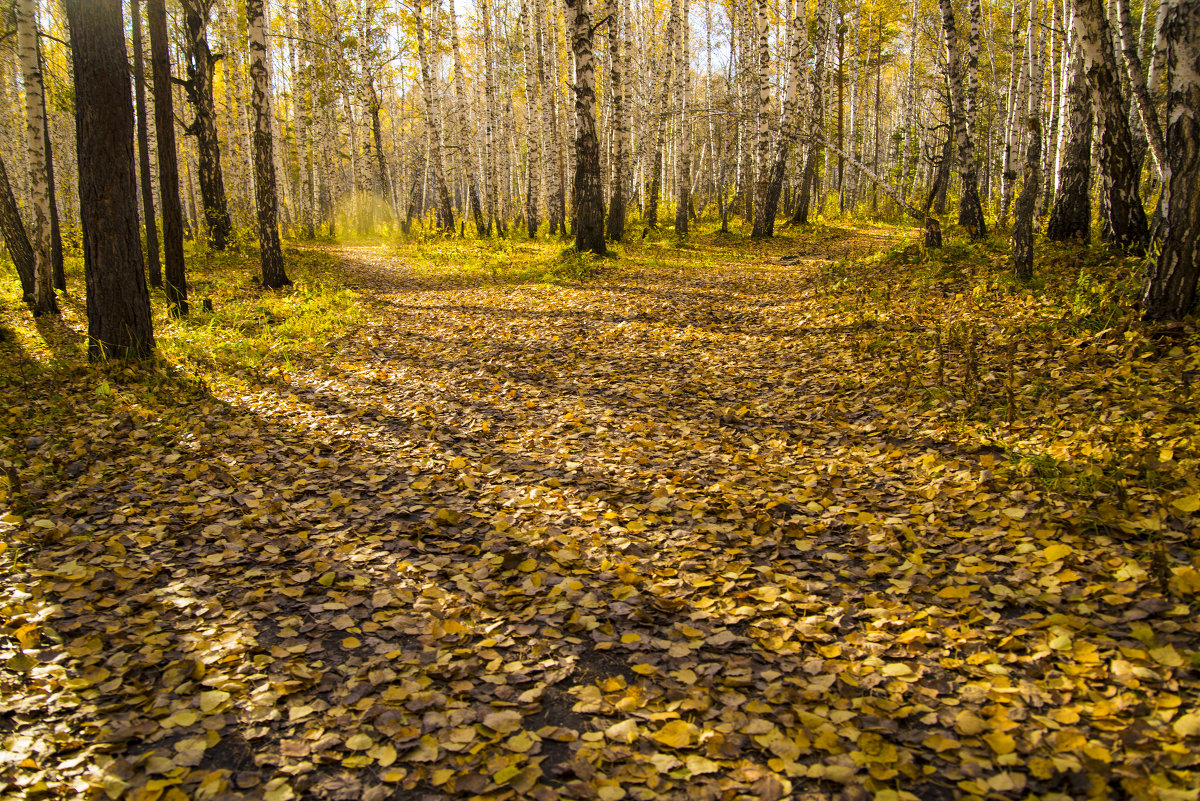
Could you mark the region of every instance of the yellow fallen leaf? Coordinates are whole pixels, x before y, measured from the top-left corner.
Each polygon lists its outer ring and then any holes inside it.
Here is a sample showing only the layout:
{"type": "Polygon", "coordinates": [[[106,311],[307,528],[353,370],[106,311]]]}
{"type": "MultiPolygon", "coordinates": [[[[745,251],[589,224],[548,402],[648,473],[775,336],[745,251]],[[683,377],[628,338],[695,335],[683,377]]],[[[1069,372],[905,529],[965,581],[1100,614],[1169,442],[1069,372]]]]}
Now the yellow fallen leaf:
{"type": "Polygon", "coordinates": [[[990,732],[982,737],[997,755],[1003,755],[1011,753],[1015,750],[1015,740],[1009,735],[1003,732],[990,732]]]}
{"type": "Polygon", "coordinates": [[[374,742],[370,736],[363,733],[358,733],[346,739],[345,744],[350,750],[365,751],[373,746],[374,742]]]}
{"type": "Polygon", "coordinates": [[[667,746],[677,748],[683,748],[691,746],[697,739],[699,732],[697,728],[689,722],[677,719],[669,722],[652,735],[653,739],[667,746]]]}
{"type": "Polygon", "coordinates": [[[636,721],[632,719],[627,719],[608,727],[605,731],[605,736],[614,741],[626,744],[634,742],[638,737],[638,729],[636,721]]]}
{"type": "Polygon", "coordinates": [[[1172,727],[1173,731],[1180,737],[1195,737],[1200,736],[1200,712],[1194,712],[1179,717],[1174,723],[1172,727]]]}
{"type": "Polygon", "coordinates": [[[1200,493],[1197,493],[1176,499],[1171,503],[1175,508],[1186,513],[1193,513],[1200,510],[1200,493]]]}
{"type": "Polygon", "coordinates": [[[894,677],[906,676],[910,675],[914,672],[911,667],[903,663],[887,663],[882,669],[883,675],[894,677]]]}
{"type": "Polygon", "coordinates": [[[228,692],[220,690],[204,691],[200,695],[200,708],[205,713],[210,713],[216,710],[229,700],[231,696],[228,692]]]}
{"type": "Polygon", "coordinates": [[[696,755],[690,755],[684,759],[685,766],[691,775],[700,775],[717,772],[721,768],[717,763],[704,757],[696,755]]]}
{"type": "Polygon", "coordinates": [[[502,710],[487,714],[483,722],[486,727],[500,734],[511,733],[521,727],[523,717],[520,712],[513,710],[502,710]]]}
{"type": "Polygon", "coordinates": [[[1043,550],[1042,555],[1046,561],[1051,562],[1060,560],[1073,553],[1073,548],[1065,544],[1057,543],[1048,546],[1043,550]]]}
{"type": "Polygon", "coordinates": [[[987,729],[987,723],[969,710],[963,710],[956,716],[955,723],[955,728],[962,734],[969,736],[979,734],[987,729]]]}
{"type": "Polygon", "coordinates": [[[1150,649],[1148,653],[1152,659],[1162,665],[1169,667],[1179,667],[1183,665],[1184,661],[1182,657],[1170,644],[1156,648],[1150,649]]]}

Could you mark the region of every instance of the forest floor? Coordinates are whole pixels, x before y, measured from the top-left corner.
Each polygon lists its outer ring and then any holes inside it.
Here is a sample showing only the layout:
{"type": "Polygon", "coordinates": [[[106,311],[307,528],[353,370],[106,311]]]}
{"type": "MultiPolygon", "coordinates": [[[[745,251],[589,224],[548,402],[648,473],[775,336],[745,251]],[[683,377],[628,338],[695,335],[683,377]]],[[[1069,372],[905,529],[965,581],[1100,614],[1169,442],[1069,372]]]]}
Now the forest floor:
{"type": "Polygon", "coordinates": [[[826,225],[763,244],[717,235],[626,244],[619,259],[595,262],[559,255],[562,244],[438,241],[310,247],[288,253],[296,288],[276,295],[253,287],[251,259],[195,257],[192,298],[213,297],[215,310],[172,321],[155,300],[160,360],[150,367],[87,366],[82,354],[82,296],[66,296],[64,322],[32,325],[6,277],[0,304],[0,464],[7,476],[0,527],[0,788],[6,797],[349,799],[422,798],[734,799],[1197,798],[1200,785],[1200,388],[1200,339],[1194,325],[1146,329],[1132,311],[1137,265],[1084,249],[1042,249],[1033,287],[1009,280],[1003,241],[923,253],[907,228],[826,225]]]}

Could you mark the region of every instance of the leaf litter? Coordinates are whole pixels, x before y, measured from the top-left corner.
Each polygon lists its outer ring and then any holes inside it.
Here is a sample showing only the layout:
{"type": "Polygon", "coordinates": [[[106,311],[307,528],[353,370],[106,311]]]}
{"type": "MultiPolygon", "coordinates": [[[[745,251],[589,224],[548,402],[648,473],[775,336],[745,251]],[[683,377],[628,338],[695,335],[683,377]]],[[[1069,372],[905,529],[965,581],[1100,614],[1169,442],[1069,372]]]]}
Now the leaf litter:
{"type": "Polygon", "coordinates": [[[995,269],[928,264],[890,228],[859,235],[834,229],[828,244],[854,257],[836,263],[806,254],[794,239],[747,253],[714,241],[711,248],[628,247],[624,263],[585,283],[467,283],[376,247],[337,251],[359,293],[360,325],[308,357],[152,404],[119,385],[97,396],[81,372],[61,393],[73,397],[53,433],[20,429],[51,398],[5,392],[8,427],[22,436],[51,436],[66,452],[27,507],[5,517],[0,780],[15,797],[200,798],[713,798],[1196,798],[1200,700],[1198,691],[1196,393],[1189,379],[1200,366],[1195,329],[1148,332],[1128,321],[1093,325],[1095,307],[1005,287],[995,269]]]}

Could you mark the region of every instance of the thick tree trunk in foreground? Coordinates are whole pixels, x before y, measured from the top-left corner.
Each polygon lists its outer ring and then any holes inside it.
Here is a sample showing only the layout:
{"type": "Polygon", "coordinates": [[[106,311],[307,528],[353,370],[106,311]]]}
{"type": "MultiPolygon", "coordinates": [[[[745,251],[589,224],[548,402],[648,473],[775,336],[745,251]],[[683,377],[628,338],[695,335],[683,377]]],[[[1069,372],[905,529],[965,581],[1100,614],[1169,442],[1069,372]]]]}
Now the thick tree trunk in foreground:
{"type": "Polygon", "coordinates": [[[1165,214],[1161,252],[1148,272],[1143,301],[1146,319],[1180,318],[1189,313],[1195,302],[1198,277],[1200,273],[1200,110],[1200,5],[1186,0],[1171,0],[1164,23],[1167,46],[1167,66],[1169,74],[1168,115],[1169,124],[1166,133],[1165,193],[1161,204],[1165,214]]]}
{"type": "Polygon", "coordinates": [[[17,47],[22,70],[25,100],[26,150],[29,173],[33,222],[30,240],[35,259],[33,316],[59,313],[53,282],[51,249],[49,179],[47,169],[46,124],[42,76],[38,50],[37,7],[36,0],[20,0],[16,3],[17,47]]]}
{"type": "Polygon", "coordinates": [[[137,188],[134,149],[134,121],[120,0],[63,0],[70,27],[75,94],[80,203],[87,296],[89,359],[149,357],[155,349],[149,300],[145,279],[137,207],[137,188]]]}
{"type": "Polygon", "coordinates": [[[1124,110],[1120,86],[1116,73],[1113,40],[1105,12],[1104,0],[1076,0],[1073,30],[1083,50],[1085,69],[1091,90],[1099,136],[1099,161],[1101,176],[1100,199],[1103,238],[1116,244],[1129,253],[1141,253],[1146,249],[1149,237],[1148,225],[1139,190],[1140,167],[1134,163],[1128,117],[1124,110]]]}
{"type": "Polygon", "coordinates": [[[1054,201],[1046,231],[1047,238],[1052,241],[1089,241],[1091,205],[1090,194],[1092,135],[1092,105],[1088,88],[1081,47],[1077,37],[1073,37],[1071,64],[1066,87],[1067,102],[1063,124],[1065,136],[1062,146],[1054,201]]]}
{"type": "Polygon", "coordinates": [[[1036,201],[1041,182],[1041,168],[1042,130],[1039,116],[1033,115],[1028,119],[1030,135],[1024,172],[1024,185],[1015,205],[1015,218],[1013,232],[1013,269],[1016,276],[1023,280],[1031,279],[1033,271],[1033,220],[1036,201]]]}
{"type": "Polygon", "coordinates": [[[149,154],[147,111],[145,91],[143,45],[140,0],[132,0],[131,6],[132,26],[132,44],[134,55],[134,77],[138,154],[141,177],[142,216],[145,229],[145,253],[150,285],[156,287],[162,286],[162,273],[159,255],[159,241],[149,154]]]}
{"type": "Polygon", "coordinates": [[[148,0],[147,6],[155,100],[156,139],[159,167],[160,202],[163,220],[164,280],[165,293],[173,314],[186,315],[188,310],[183,241],[182,212],[179,193],[179,182],[165,7],[164,0],[148,0]]]}
{"type": "Polygon", "coordinates": [[[571,24],[572,47],[576,61],[575,105],[576,109],[576,168],[574,181],[576,249],[581,252],[588,251],[601,255],[606,253],[604,229],[604,205],[601,181],[599,151],[594,112],[595,105],[594,72],[591,17],[586,7],[586,0],[565,0],[571,24]]]}
{"type": "Polygon", "coordinates": [[[222,169],[213,93],[213,74],[216,61],[209,47],[206,30],[213,0],[183,0],[185,39],[188,80],[183,84],[196,116],[186,132],[196,136],[197,142],[199,182],[209,245],[215,250],[224,250],[232,236],[232,224],[228,210],[222,169]]]}
{"type": "Polygon", "coordinates": [[[0,231],[18,274],[22,288],[23,300],[32,309],[34,301],[35,264],[33,251],[20,215],[3,160],[0,157],[0,231]]]}
{"type": "Polygon", "coordinates": [[[278,230],[278,205],[271,133],[270,89],[263,15],[263,0],[247,0],[246,6],[250,60],[249,70],[252,81],[252,98],[254,114],[254,146],[255,194],[263,286],[272,289],[292,284],[286,273],[278,230]]]}
{"type": "Polygon", "coordinates": [[[982,239],[986,237],[986,227],[978,191],[974,147],[966,113],[967,99],[962,80],[956,23],[951,0],[939,0],[947,53],[952,127],[956,136],[961,187],[959,223],[968,230],[972,239],[982,239]]]}

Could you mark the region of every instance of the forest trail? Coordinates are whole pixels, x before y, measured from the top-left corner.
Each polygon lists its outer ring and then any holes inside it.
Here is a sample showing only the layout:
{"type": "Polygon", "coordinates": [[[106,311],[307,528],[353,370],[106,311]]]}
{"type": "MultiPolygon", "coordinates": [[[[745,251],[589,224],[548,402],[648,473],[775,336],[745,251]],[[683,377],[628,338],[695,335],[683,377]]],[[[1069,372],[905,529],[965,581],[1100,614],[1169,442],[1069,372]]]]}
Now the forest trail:
{"type": "MultiPolygon", "coordinates": [[[[487,797],[857,799],[895,790],[923,799],[1083,792],[1117,782],[1146,788],[1152,773],[1189,770],[1185,739],[1200,728],[1194,713],[1176,719],[1134,706],[1138,682],[1161,689],[1171,711],[1193,704],[1187,657],[1200,643],[1188,606],[1167,600],[1139,565],[1134,543],[1085,527],[1090,499],[1063,500],[1033,484],[998,480],[1003,459],[948,391],[933,386],[932,354],[896,344],[960,303],[952,281],[904,295],[877,263],[839,261],[861,245],[832,233],[828,247],[734,256],[647,246],[588,282],[506,283],[500,267],[469,279],[407,264],[376,247],[340,250],[363,304],[359,329],[326,343],[326,352],[267,373],[255,393],[177,398],[181,422],[131,409],[83,450],[79,477],[20,527],[38,542],[12,583],[7,613],[33,662],[2,688],[10,704],[0,731],[21,730],[0,753],[0,780],[135,797],[392,798],[487,797]]],[[[999,393],[995,377],[976,376],[978,394],[999,393]]]]}

